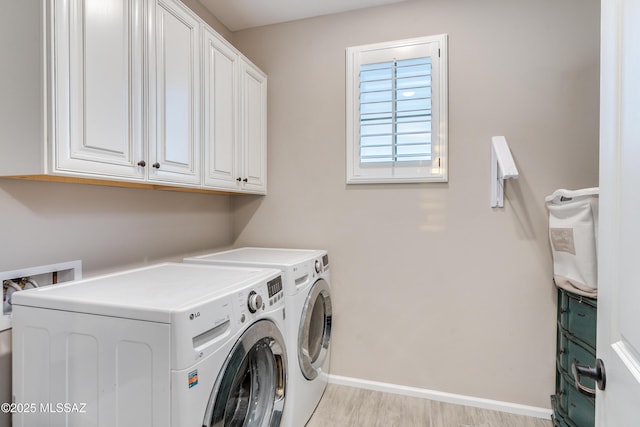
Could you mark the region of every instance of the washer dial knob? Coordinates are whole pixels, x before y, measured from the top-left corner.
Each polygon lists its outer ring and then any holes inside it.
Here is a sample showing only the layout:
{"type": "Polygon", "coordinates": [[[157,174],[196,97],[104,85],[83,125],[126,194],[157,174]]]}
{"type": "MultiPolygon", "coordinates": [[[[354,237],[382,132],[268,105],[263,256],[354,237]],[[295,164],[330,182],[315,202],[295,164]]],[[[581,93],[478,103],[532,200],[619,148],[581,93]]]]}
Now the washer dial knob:
{"type": "Polygon", "coordinates": [[[263,304],[262,297],[254,291],[249,292],[248,301],[248,306],[250,313],[254,313],[261,308],[263,304]]]}
{"type": "Polygon", "coordinates": [[[319,260],[316,260],[315,263],[315,269],[316,273],[320,273],[322,268],[321,264],[319,260]]]}

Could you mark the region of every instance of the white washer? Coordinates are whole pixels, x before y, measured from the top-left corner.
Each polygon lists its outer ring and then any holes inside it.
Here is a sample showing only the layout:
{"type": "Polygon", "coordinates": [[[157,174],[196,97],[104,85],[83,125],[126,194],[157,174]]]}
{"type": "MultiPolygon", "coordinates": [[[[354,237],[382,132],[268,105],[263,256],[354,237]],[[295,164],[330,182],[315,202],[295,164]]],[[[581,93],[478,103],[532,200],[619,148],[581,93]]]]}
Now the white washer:
{"type": "Polygon", "coordinates": [[[185,262],[269,268],[277,268],[282,271],[284,284],[286,316],[285,329],[287,350],[289,354],[289,393],[284,415],[284,427],[301,427],[305,425],[313,413],[323,394],[327,384],[330,359],[330,339],[332,320],[332,307],[330,293],[330,275],[328,254],[323,250],[277,249],[267,248],[241,248],[227,251],[187,258],[185,262]]]}
{"type": "Polygon", "coordinates": [[[16,405],[13,426],[112,426],[189,427],[238,425],[262,427],[275,427],[281,424],[287,391],[286,371],[287,361],[283,334],[284,306],[281,272],[276,270],[165,263],[69,283],[15,293],[13,309],[13,391],[16,405]]]}

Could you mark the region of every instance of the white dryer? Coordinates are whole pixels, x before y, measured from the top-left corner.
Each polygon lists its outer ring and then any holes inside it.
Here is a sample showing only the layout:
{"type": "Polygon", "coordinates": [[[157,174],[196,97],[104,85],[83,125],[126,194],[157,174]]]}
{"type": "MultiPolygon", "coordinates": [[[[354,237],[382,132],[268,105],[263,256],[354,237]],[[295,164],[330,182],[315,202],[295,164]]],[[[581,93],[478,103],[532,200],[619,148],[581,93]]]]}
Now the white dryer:
{"type": "Polygon", "coordinates": [[[284,415],[284,427],[301,427],[305,425],[313,413],[323,394],[327,384],[330,360],[330,339],[332,323],[332,306],[330,292],[330,275],[328,253],[323,250],[279,249],[265,248],[241,248],[232,250],[187,258],[184,262],[269,268],[277,268],[282,271],[285,294],[286,323],[285,328],[287,350],[289,354],[289,393],[284,415]]]}
{"type": "Polygon", "coordinates": [[[262,427],[280,426],[287,393],[287,360],[283,333],[284,305],[281,271],[275,270],[167,263],[18,293],[14,296],[13,325],[13,392],[15,400],[14,426],[191,427],[236,425],[262,427]]]}

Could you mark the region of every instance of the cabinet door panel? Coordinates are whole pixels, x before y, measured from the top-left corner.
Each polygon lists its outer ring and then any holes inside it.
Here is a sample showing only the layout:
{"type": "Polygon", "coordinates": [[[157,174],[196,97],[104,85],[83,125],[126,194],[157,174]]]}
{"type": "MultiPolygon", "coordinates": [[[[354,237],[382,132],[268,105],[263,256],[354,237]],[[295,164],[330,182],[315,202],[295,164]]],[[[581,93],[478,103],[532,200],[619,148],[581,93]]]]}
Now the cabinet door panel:
{"type": "Polygon", "coordinates": [[[53,66],[53,89],[55,94],[53,108],[53,149],[56,154],[53,169],[60,172],[74,172],[132,178],[144,178],[144,170],[136,165],[143,157],[143,72],[144,20],[142,0],[61,0],[54,3],[53,45],[55,60],[53,66]]]}
{"type": "Polygon", "coordinates": [[[266,142],[267,138],[266,131],[266,99],[267,93],[265,76],[249,64],[245,63],[243,69],[242,103],[243,121],[242,133],[244,153],[243,166],[243,178],[247,180],[244,188],[249,191],[266,193],[266,142]]]}
{"type": "Polygon", "coordinates": [[[204,106],[205,114],[204,131],[205,173],[204,182],[205,186],[222,188],[237,189],[240,184],[236,179],[241,176],[237,170],[237,145],[238,141],[237,120],[237,96],[238,54],[226,45],[211,31],[206,30],[204,36],[204,106]]]}
{"type": "Polygon", "coordinates": [[[155,143],[150,148],[150,160],[151,166],[149,180],[181,182],[196,184],[200,182],[198,161],[199,157],[199,52],[198,47],[199,21],[179,5],[175,3],[159,1],[156,7],[156,85],[156,128],[155,143]]]}

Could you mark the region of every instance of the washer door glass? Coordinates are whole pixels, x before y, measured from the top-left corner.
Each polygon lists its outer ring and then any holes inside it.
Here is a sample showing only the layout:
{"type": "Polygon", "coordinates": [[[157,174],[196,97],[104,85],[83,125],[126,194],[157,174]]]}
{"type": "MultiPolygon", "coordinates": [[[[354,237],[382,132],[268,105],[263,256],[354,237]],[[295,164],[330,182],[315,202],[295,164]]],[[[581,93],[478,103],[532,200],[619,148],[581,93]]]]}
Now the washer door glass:
{"type": "Polygon", "coordinates": [[[271,321],[261,320],[252,325],[240,338],[230,353],[218,378],[208,404],[203,425],[215,427],[274,427],[280,425],[284,406],[286,377],[286,358],[282,336],[277,327],[271,321]]]}
{"type": "Polygon", "coordinates": [[[300,367],[304,376],[310,380],[315,379],[319,374],[326,359],[328,352],[330,340],[332,316],[332,307],[328,283],[325,280],[321,279],[314,283],[308,295],[303,308],[299,331],[298,344],[298,356],[300,367]]]}

